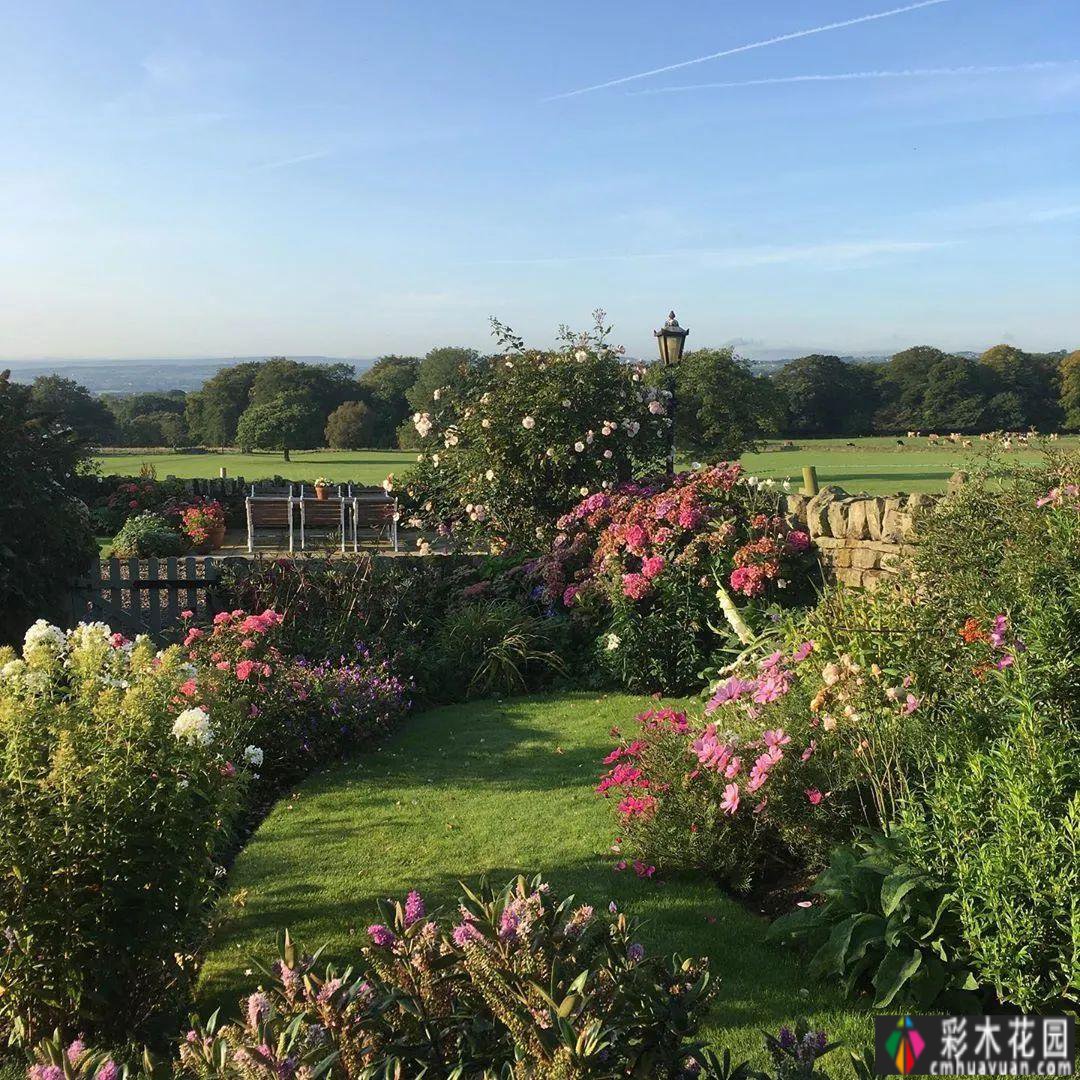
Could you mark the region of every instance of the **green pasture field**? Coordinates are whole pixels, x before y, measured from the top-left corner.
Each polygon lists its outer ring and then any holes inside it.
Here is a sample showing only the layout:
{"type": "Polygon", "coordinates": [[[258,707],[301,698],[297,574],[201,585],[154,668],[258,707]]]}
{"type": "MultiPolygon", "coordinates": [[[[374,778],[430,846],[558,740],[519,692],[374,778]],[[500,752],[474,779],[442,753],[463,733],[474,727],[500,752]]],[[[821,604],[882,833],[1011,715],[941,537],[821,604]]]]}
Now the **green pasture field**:
{"type": "MultiPolygon", "coordinates": [[[[986,456],[988,445],[974,438],[970,448],[943,442],[934,447],[924,438],[866,437],[859,438],[793,439],[793,449],[776,440],[761,451],[744,454],[741,461],[752,475],[779,480],[790,479],[795,487],[800,486],[803,466],[815,465],[820,484],[837,484],[854,493],[882,494],[943,491],[954,470],[973,467],[986,456]]],[[[290,480],[310,482],[320,475],[334,481],[371,485],[380,483],[392,471],[400,478],[417,459],[413,451],[374,450],[364,451],[323,451],[293,451],[291,462],[285,462],[280,453],[156,453],[147,451],[112,453],[97,459],[102,472],[137,476],[143,463],[154,465],[158,479],[171,475],[181,478],[216,477],[223,466],[230,476],[241,476],[250,481],[278,475],[290,480]]],[[[1037,462],[1042,452],[1034,443],[1029,449],[1015,449],[1001,453],[1008,461],[1037,462]]],[[[1071,436],[1052,445],[1080,449],[1080,437],[1071,436]]]]}

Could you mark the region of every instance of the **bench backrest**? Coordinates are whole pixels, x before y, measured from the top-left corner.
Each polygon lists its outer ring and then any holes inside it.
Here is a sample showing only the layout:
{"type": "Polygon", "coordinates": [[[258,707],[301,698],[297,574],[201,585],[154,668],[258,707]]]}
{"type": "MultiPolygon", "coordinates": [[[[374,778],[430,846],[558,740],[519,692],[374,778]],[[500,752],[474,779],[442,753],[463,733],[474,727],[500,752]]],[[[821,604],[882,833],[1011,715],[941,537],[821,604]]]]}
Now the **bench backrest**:
{"type": "Polygon", "coordinates": [[[305,526],[335,526],[340,527],[342,514],[342,500],[330,498],[323,500],[305,498],[302,502],[303,515],[305,526]]]}
{"type": "Polygon", "coordinates": [[[384,499],[357,499],[354,505],[355,518],[357,527],[379,527],[387,525],[392,522],[396,504],[393,500],[384,499]]]}
{"type": "Polygon", "coordinates": [[[292,508],[292,501],[287,497],[248,497],[246,501],[248,517],[252,527],[267,527],[288,528],[290,523],[292,508]]]}

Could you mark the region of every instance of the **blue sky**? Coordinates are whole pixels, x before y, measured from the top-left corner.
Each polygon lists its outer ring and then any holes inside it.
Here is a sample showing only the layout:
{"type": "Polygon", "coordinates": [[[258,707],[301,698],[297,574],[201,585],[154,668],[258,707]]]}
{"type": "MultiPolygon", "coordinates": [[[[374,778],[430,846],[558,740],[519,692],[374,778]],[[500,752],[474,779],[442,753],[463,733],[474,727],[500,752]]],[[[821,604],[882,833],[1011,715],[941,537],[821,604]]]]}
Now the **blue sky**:
{"type": "Polygon", "coordinates": [[[889,350],[919,341],[970,349],[1007,339],[1030,348],[1080,347],[1080,12],[1077,0],[945,0],[831,29],[820,28],[910,6],[901,0],[694,0],[674,5],[623,0],[518,4],[485,0],[352,2],[0,2],[0,357],[219,356],[270,353],[368,356],[453,342],[487,347],[487,316],[496,314],[537,345],[551,342],[557,324],[586,325],[593,307],[604,306],[631,353],[652,353],[651,330],[674,304],[695,345],[737,341],[749,355],[770,349],[889,350]],[[616,80],[745,46],[742,51],[627,81],[616,80]]]}

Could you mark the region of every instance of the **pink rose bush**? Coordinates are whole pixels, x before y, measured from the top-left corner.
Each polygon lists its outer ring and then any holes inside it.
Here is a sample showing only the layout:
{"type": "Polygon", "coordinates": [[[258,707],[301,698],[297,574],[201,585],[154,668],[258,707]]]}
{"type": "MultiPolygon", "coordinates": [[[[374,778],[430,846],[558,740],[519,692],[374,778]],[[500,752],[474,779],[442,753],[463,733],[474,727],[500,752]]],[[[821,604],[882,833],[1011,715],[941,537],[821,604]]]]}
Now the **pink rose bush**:
{"type": "Polygon", "coordinates": [[[745,619],[753,618],[747,606],[796,601],[806,596],[816,565],[807,533],[790,527],[780,512],[780,490],[746,478],[738,464],[723,464],[589,494],[557,522],[558,531],[549,552],[533,568],[550,603],[596,635],[601,668],[632,689],[675,691],[692,687],[712,652],[733,632],[724,602],[743,607],[745,619]]]}

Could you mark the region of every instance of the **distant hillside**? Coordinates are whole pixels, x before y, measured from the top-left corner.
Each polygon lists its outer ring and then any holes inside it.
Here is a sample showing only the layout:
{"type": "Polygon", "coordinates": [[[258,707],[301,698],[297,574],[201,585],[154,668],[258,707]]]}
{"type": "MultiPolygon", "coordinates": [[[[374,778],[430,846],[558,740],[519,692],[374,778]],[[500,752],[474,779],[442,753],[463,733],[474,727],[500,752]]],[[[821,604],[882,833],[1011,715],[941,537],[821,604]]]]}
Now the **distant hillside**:
{"type": "MultiPolygon", "coordinates": [[[[10,368],[13,381],[28,383],[43,374],[54,374],[73,379],[85,386],[93,393],[129,393],[178,389],[188,391],[197,389],[209,378],[222,368],[244,362],[266,360],[265,356],[246,357],[174,359],[108,359],[36,360],[0,362],[0,369],[10,368]]],[[[372,365],[373,360],[319,356],[296,356],[288,358],[305,363],[346,363],[354,366],[358,374],[372,365]]]]}

